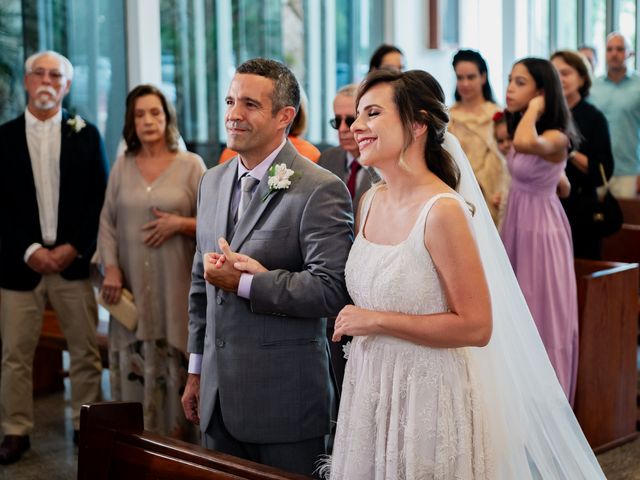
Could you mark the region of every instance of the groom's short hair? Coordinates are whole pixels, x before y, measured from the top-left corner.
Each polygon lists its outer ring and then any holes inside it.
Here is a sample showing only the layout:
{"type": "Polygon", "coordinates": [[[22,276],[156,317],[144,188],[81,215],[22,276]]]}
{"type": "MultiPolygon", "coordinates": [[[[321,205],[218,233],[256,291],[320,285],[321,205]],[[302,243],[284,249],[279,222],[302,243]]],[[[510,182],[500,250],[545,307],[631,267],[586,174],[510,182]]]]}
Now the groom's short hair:
{"type": "Polygon", "coordinates": [[[271,79],[274,85],[271,99],[272,101],[272,114],[274,115],[281,109],[288,106],[294,107],[297,113],[300,103],[300,88],[297,80],[295,76],[287,66],[277,61],[263,58],[256,58],[243,62],[236,70],[236,74],[251,74],[260,76],[271,79]]]}

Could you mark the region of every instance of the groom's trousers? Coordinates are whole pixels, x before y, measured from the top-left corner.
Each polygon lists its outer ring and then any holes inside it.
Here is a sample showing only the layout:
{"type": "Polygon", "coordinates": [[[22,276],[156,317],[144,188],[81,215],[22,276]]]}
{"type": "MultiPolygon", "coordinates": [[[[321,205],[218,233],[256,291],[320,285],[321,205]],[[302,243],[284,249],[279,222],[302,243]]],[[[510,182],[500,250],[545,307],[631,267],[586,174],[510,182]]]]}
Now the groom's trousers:
{"type": "Polygon", "coordinates": [[[225,426],[220,407],[220,402],[218,397],[209,425],[202,435],[202,443],[205,448],[232,455],[262,464],[272,466],[293,473],[297,473],[318,478],[313,472],[317,466],[316,462],[327,453],[325,436],[310,439],[291,443],[265,444],[241,442],[232,436],[225,426]]]}

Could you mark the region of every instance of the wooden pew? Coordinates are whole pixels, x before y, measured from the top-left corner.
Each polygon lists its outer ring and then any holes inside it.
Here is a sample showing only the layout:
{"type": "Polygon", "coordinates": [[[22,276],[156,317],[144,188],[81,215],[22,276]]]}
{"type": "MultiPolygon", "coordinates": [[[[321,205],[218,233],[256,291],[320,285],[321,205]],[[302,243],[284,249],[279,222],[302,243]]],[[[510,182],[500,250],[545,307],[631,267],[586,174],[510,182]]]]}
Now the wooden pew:
{"type": "Polygon", "coordinates": [[[575,259],[575,266],[578,291],[579,321],[579,364],[576,395],[574,410],[587,439],[594,450],[599,453],[636,438],[636,401],[638,376],[637,367],[637,306],[639,273],[638,264],[631,264],[575,259]]]}
{"type": "Polygon", "coordinates": [[[625,224],[640,225],[640,198],[637,197],[629,199],[623,198],[617,200],[621,208],[623,215],[623,221],[625,224]]]}
{"type": "Polygon", "coordinates": [[[80,420],[80,440],[78,463],[78,480],[136,479],[134,480],[153,479],[161,480],[178,479],[184,480],[225,479],[278,480],[301,480],[310,478],[300,475],[287,473],[274,468],[205,449],[201,447],[147,432],[143,428],[143,412],[141,403],[121,402],[104,402],[82,406],[80,420]]]}

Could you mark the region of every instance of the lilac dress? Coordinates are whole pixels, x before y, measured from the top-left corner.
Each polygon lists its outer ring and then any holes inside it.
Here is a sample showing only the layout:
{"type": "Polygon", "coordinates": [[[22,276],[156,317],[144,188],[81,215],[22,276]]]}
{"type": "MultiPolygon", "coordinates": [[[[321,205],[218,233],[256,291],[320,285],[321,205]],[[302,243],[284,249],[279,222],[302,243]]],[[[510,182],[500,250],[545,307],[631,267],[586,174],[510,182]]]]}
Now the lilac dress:
{"type": "Polygon", "coordinates": [[[566,162],[551,163],[536,155],[518,153],[512,148],[507,157],[507,164],[512,178],[501,235],[506,250],[549,357],[569,401],[573,406],[577,373],[578,351],[578,314],[576,284],[570,227],[563,208],[556,193],[556,188],[566,162]]]}

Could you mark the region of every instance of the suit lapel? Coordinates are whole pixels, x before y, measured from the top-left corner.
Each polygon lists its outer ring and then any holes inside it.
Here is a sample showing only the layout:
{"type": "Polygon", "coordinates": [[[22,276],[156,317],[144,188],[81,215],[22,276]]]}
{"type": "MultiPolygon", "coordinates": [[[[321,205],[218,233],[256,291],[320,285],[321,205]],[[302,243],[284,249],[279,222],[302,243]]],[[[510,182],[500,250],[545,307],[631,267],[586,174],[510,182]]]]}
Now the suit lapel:
{"type": "MultiPolygon", "coordinates": [[[[230,243],[232,251],[238,251],[261,217],[267,208],[276,196],[284,194],[284,192],[277,190],[269,195],[268,181],[269,175],[268,171],[261,180],[254,193],[245,214],[237,224],[234,235],[230,243]]],[[[288,142],[271,164],[285,163],[291,169],[297,153],[293,146],[288,142]]]]}
{"type": "MultiPolygon", "coordinates": [[[[232,225],[232,222],[229,218],[229,213],[232,194],[234,186],[237,180],[237,168],[238,157],[236,156],[226,163],[226,170],[222,175],[219,181],[217,207],[217,211],[215,216],[215,220],[214,230],[218,236],[228,237],[231,232],[229,229],[230,221],[232,225]]],[[[217,237],[216,242],[217,245],[217,237]]]]}

